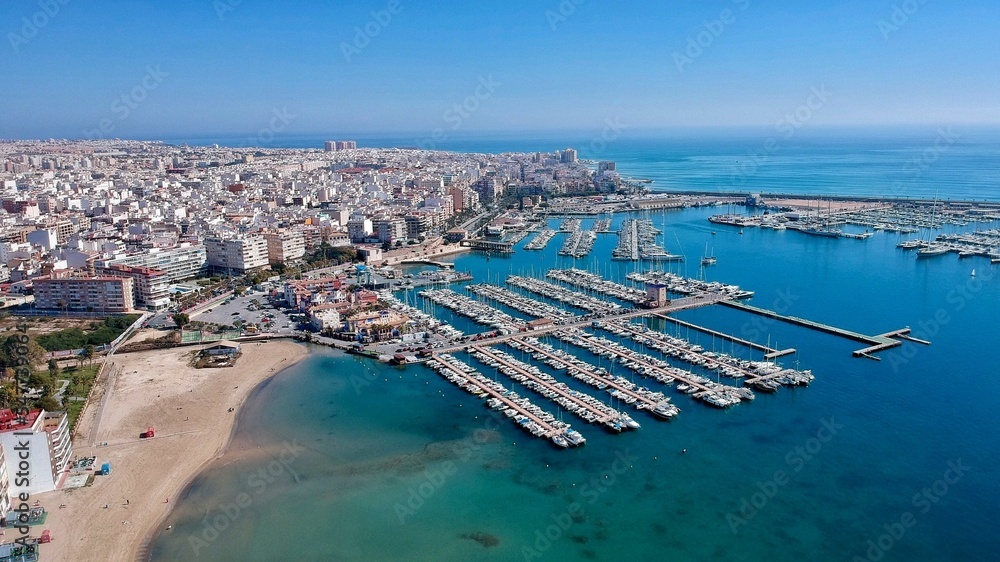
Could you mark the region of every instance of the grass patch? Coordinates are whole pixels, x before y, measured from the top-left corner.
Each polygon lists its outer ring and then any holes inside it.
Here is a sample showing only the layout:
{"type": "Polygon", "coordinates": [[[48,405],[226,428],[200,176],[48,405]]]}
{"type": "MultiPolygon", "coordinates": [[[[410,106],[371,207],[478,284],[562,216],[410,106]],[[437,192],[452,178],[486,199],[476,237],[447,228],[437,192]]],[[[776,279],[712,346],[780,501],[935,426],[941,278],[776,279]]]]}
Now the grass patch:
{"type": "Polygon", "coordinates": [[[87,398],[101,368],[101,362],[93,365],[86,365],[81,367],[75,366],[64,368],[57,379],[67,379],[71,381],[64,395],[63,404],[64,408],[67,413],[70,431],[72,431],[86,403],[87,398]]]}

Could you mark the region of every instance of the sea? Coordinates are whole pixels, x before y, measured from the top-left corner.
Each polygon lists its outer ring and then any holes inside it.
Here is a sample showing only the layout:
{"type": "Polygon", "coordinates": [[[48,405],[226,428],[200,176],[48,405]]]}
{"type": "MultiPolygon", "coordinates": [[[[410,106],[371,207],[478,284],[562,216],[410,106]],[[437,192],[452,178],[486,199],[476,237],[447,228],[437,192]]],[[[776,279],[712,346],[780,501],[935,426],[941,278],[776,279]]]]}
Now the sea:
{"type": "MultiPolygon", "coordinates": [[[[455,258],[456,270],[471,272],[477,282],[502,283],[509,273],[540,276],[550,267],[579,267],[623,283],[629,271],[658,269],[755,290],[752,305],[870,335],[907,327],[928,345],[908,341],[873,360],[851,356],[862,343],[718,305],[676,313],[679,319],[775,348],[797,350],[778,363],[814,372],[811,386],[757,394],[756,400],[721,411],[551,337],[544,340],[671,397],[682,410],[677,419],[662,421],[541,365],[559,379],[632,415],[642,429],[619,434],[588,424],[463,353],[455,355],[570,423],[588,439],[585,446],[564,450],[531,435],[424,366],[395,367],[312,345],[308,358],[260,385],[241,409],[230,450],[191,481],[150,547],[152,561],[328,561],[701,560],[746,561],[975,561],[1000,559],[997,406],[1000,390],[997,319],[1000,315],[1000,266],[979,257],[944,256],[922,259],[895,246],[902,240],[931,235],[878,232],[866,240],[818,238],[790,230],[740,229],[707,222],[720,207],[642,213],[664,232],[659,242],[686,261],[658,264],[611,261],[616,235],[600,233],[591,255],[580,260],[556,255],[567,234],[558,234],[540,253],[522,250],[528,236],[509,257],[468,253],[455,258]],[[706,252],[717,256],[717,266],[702,268],[698,263],[706,252]]],[[[907,166],[938,138],[932,128],[925,134],[853,143],[841,136],[791,139],[746,177],[749,187],[763,192],[866,196],[907,177],[907,166]]],[[[622,174],[654,180],[655,187],[729,191],[736,160],[767,139],[739,139],[622,139],[584,157],[616,160],[622,174]]],[[[967,132],[907,183],[905,196],[980,200],[1000,198],[997,137],[967,132]]],[[[577,138],[519,139],[449,144],[448,149],[490,152],[553,150],[581,144],[577,138]]],[[[720,351],[759,361],[760,352],[658,319],[646,325],[720,351]]],[[[485,329],[408,291],[398,296],[471,334],[485,329]]],[[[996,222],[944,226],[944,233],[1000,227],[996,222]]],[[[613,228],[631,216],[615,214],[613,228]]]]}

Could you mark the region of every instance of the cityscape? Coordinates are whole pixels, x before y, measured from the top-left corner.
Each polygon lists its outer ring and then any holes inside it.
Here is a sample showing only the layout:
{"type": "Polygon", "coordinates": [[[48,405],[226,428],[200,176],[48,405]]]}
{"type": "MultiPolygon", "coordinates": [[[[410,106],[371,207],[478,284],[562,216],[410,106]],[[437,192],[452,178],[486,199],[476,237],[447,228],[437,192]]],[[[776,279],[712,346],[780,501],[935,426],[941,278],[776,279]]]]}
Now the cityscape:
{"type": "Polygon", "coordinates": [[[0,135],[0,562],[219,560],[994,560],[995,463],[996,319],[1000,311],[1000,123],[989,62],[997,7],[986,3],[799,6],[788,2],[609,6],[573,0],[540,7],[517,1],[491,17],[487,6],[380,4],[265,6],[231,0],[131,7],[52,0],[5,6],[13,85],[0,135]]]}

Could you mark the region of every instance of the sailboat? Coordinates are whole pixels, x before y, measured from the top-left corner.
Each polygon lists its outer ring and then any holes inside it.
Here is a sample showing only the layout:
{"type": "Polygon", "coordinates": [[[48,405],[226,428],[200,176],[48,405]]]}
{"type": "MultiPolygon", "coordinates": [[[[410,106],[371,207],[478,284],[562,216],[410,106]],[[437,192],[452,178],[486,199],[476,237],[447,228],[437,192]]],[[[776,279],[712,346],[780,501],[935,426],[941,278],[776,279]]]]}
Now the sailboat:
{"type": "Polygon", "coordinates": [[[971,276],[974,277],[976,276],[976,271],[974,268],[971,272],[971,276]]]}
{"type": "Polygon", "coordinates": [[[708,244],[706,243],[705,255],[701,259],[701,265],[705,266],[714,265],[718,262],[714,254],[714,248],[712,254],[708,254],[708,244]]]}

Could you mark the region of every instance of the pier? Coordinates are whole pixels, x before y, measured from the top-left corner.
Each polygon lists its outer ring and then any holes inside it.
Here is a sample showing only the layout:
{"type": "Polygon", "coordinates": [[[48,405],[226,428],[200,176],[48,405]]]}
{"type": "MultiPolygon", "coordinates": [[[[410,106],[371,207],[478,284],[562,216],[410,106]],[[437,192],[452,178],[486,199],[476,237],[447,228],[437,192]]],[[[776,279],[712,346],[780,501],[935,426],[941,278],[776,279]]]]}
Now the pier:
{"type": "Polygon", "coordinates": [[[519,416],[521,420],[527,419],[536,427],[530,427],[530,424],[522,424],[532,433],[545,438],[551,438],[566,433],[568,426],[556,422],[554,416],[533,405],[527,400],[507,391],[499,383],[488,384],[492,382],[476,371],[467,366],[450,355],[442,355],[437,357],[437,370],[465,390],[477,394],[477,390],[491,397],[498,406],[505,407],[505,412],[513,409],[513,413],[507,417],[519,416]]]}
{"type": "Polygon", "coordinates": [[[543,394],[587,422],[603,424],[618,431],[625,429],[635,429],[627,424],[622,413],[607,406],[588,395],[573,391],[564,384],[545,374],[517,360],[502,352],[484,347],[476,346],[469,349],[469,353],[478,360],[497,369],[509,377],[536,392],[543,394]]]}
{"type": "MultiPolygon", "coordinates": [[[[615,320],[623,320],[660,313],[662,314],[706,306],[719,302],[726,298],[724,295],[709,295],[702,298],[691,297],[673,300],[670,304],[655,309],[634,309],[621,313],[602,317],[598,317],[560,324],[554,324],[533,328],[528,335],[541,335],[555,331],[576,328],[583,328],[591,325],[596,320],[610,321],[615,320]]],[[[520,338],[525,334],[510,334],[494,335],[476,340],[475,345],[495,345],[514,338],[520,338]]],[[[464,349],[473,343],[463,343],[456,345],[440,348],[433,351],[433,355],[453,353],[464,349]]]]}
{"type": "Polygon", "coordinates": [[[902,345],[901,341],[891,338],[905,336],[911,332],[909,327],[875,336],[871,336],[793,316],[782,315],[776,312],[733,301],[721,301],[724,305],[756,314],[819,331],[839,336],[851,340],[869,344],[868,347],[852,352],[853,357],[862,357],[880,360],[872,354],[902,345]]]}
{"type": "Polygon", "coordinates": [[[536,338],[527,337],[509,341],[508,345],[518,350],[530,352],[536,357],[540,355],[549,360],[565,364],[567,373],[591,386],[603,390],[610,387],[612,396],[623,400],[630,404],[635,404],[637,409],[649,411],[664,419],[671,419],[681,410],[668,402],[670,400],[661,393],[639,388],[629,381],[612,375],[568,353],[555,351],[551,345],[539,343],[536,338]]]}
{"type": "Polygon", "coordinates": [[[481,239],[466,239],[459,242],[461,246],[483,251],[502,253],[513,253],[513,244],[508,242],[493,241],[481,239]]]}
{"type": "Polygon", "coordinates": [[[678,325],[717,337],[724,340],[733,342],[764,353],[764,359],[772,359],[796,353],[796,349],[792,348],[781,350],[774,349],[727,334],[662,314],[657,314],[654,316],[678,325]]]}

